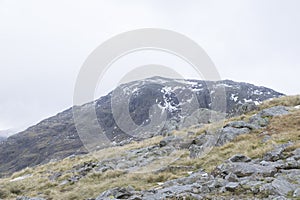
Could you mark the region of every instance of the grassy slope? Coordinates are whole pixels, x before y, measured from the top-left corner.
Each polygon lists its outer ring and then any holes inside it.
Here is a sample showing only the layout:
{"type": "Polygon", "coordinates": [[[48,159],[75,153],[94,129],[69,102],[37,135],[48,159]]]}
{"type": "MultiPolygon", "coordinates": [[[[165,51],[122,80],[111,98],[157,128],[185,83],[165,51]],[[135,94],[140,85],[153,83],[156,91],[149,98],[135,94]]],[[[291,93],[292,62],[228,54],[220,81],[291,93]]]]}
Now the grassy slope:
{"type": "MultiPolygon", "coordinates": [[[[96,156],[92,154],[64,159],[64,160],[22,170],[5,179],[0,179],[0,199],[14,199],[18,196],[22,195],[29,196],[45,196],[49,199],[81,199],[95,197],[103,191],[114,187],[131,185],[137,189],[145,189],[157,187],[157,183],[187,175],[187,171],[182,168],[168,168],[171,169],[158,173],[127,173],[115,170],[111,170],[104,173],[91,173],[74,184],[70,184],[60,185],[61,182],[74,175],[70,170],[75,166],[86,161],[96,160],[95,157],[103,159],[118,155],[126,150],[139,148],[148,146],[158,144],[162,137],[156,137],[139,143],[135,143],[120,147],[116,147],[102,150],[96,153],[96,156]],[[63,176],[59,177],[57,181],[51,182],[48,177],[55,172],[64,172],[63,176]],[[32,176],[23,180],[11,182],[10,180],[30,173],[32,176]]],[[[272,118],[269,126],[264,129],[253,131],[249,134],[239,136],[232,142],[228,143],[223,146],[215,148],[202,158],[192,159],[188,157],[189,151],[185,149],[180,159],[170,165],[173,166],[192,166],[196,168],[203,168],[208,171],[212,171],[215,167],[233,155],[239,153],[246,155],[252,158],[260,157],[268,151],[272,149],[274,145],[293,141],[295,144],[287,149],[288,152],[300,147],[300,110],[295,109],[288,115],[272,118]],[[265,135],[272,135],[271,139],[265,143],[261,142],[265,135]]],[[[300,105],[300,96],[295,96],[291,97],[285,97],[265,102],[260,106],[260,109],[271,107],[277,105],[293,106],[300,105]]],[[[230,119],[227,121],[240,120],[245,120],[255,113],[250,113],[245,115],[230,119]]],[[[215,125],[209,125],[196,131],[200,134],[215,125]]],[[[184,134],[189,130],[180,130],[174,134],[184,134]]]]}

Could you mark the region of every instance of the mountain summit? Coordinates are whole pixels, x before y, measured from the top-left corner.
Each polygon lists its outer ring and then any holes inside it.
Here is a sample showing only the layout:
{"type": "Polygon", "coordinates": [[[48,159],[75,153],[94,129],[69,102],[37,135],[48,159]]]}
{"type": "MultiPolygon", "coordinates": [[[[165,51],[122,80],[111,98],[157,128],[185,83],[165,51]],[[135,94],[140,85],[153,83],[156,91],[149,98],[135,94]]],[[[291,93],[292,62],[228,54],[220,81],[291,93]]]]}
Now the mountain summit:
{"type": "Polygon", "coordinates": [[[142,139],[133,134],[136,126],[141,127],[145,127],[150,124],[156,123],[153,130],[143,138],[151,137],[157,135],[165,134],[173,130],[194,125],[210,123],[211,117],[210,113],[207,115],[208,110],[230,116],[253,109],[264,100],[283,96],[283,94],[265,87],[261,87],[246,83],[235,82],[230,80],[216,81],[188,80],[170,79],[159,77],[151,78],[132,82],[121,85],[107,95],[87,104],[70,108],[31,127],[24,131],[10,137],[0,144],[0,174],[5,175],[22,169],[28,167],[67,157],[71,155],[88,153],[78,134],[73,116],[73,110],[80,114],[79,123],[84,125],[91,121],[87,112],[92,109],[96,112],[97,122],[87,128],[83,126],[81,131],[89,131],[96,135],[100,125],[105,135],[113,144],[117,144],[134,139],[142,139]],[[134,123],[126,123],[128,118],[127,113],[134,123]],[[124,129],[129,130],[125,133],[124,129]]]}

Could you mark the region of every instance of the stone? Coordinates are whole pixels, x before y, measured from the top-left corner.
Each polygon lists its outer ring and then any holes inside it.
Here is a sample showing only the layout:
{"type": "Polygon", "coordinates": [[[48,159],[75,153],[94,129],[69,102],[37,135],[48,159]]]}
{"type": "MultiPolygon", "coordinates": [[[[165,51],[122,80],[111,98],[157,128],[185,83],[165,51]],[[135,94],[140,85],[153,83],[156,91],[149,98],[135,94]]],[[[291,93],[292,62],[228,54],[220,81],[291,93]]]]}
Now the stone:
{"type": "Polygon", "coordinates": [[[268,125],[269,123],[269,118],[271,118],[275,116],[279,116],[289,114],[289,112],[287,108],[283,106],[277,106],[269,108],[268,108],[261,111],[257,114],[253,116],[249,119],[249,123],[255,126],[260,127],[264,127],[268,125]]]}
{"type": "Polygon", "coordinates": [[[284,106],[274,106],[276,107],[272,107],[267,109],[262,110],[259,114],[262,118],[267,117],[271,117],[284,115],[289,114],[289,113],[288,109],[284,106]]]}
{"type": "Polygon", "coordinates": [[[244,134],[246,134],[250,132],[250,129],[248,128],[238,128],[230,127],[226,127],[221,129],[216,133],[220,136],[219,138],[216,145],[219,146],[221,146],[228,142],[232,141],[233,140],[238,136],[244,134]]]}
{"type": "Polygon", "coordinates": [[[239,154],[232,156],[229,160],[232,162],[249,162],[252,160],[250,158],[246,156],[241,154],[239,154]]]}
{"type": "Polygon", "coordinates": [[[224,128],[226,127],[241,128],[247,128],[251,130],[256,129],[258,128],[252,124],[248,123],[247,123],[244,121],[232,121],[234,122],[230,122],[224,126],[224,128]]]}
{"type": "Polygon", "coordinates": [[[269,124],[269,119],[267,118],[263,118],[258,114],[257,114],[253,116],[249,119],[249,123],[250,123],[258,128],[265,127],[269,124]]]}
{"type": "Polygon", "coordinates": [[[62,177],[62,173],[60,172],[56,172],[54,173],[50,176],[48,177],[50,181],[56,181],[61,175],[62,177]]]}
{"type": "Polygon", "coordinates": [[[38,197],[34,197],[30,198],[31,197],[19,196],[21,197],[17,197],[16,200],[46,200],[46,199],[38,197]]]}
{"type": "Polygon", "coordinates": [[[136,195],[134,195],[132,196],[127,200],[143,200],[140,196],[136,195]]]}
{"type": "Polygon", "coordinates": [[[293,193],[293,197],[298,197],[299,199],[300,195],[300,188],[297,188],[293,193]]]}
{"type": "Polygon", "coordinates": [[[248,102],[241,104],[237,104],[234,108],[233,115],[231,116],[236,116],[244,114],[258,109],[258,106],[253,102],[248,102]]]}
{"type": "Polygon", "coordinates": [[[239,181],[238,177],[234,174],[233,173],[229,173],[229,174],[225,176],[225,180],[226,180],[230,182],[238,182],[239,181]]]}
{"type": "Polygon", "coordinates": [[[270,199],[277,200],[288,200],[286,197],[282,196],[276,196],[272,197],[274,196],[269,196],[270,199]]]}
{"type": "Polygon", "coordinates": [[[273,138],[269,135],[265,135],[261,141],[263,142],[261,143],[266,143],[271,139],[273,138]]]}
{"type": "Polygon", "coordinates": [[[230,172],[233,173],[239,177],[245,177],[253,175],[259,175],[265,177],[271,176],[270,177],[274,176],[277,171],[277,170],[275,167],[271,166],[262,166],[258,164],[248,163],[225,163],[217,167],[223,174],[228,175],[230,172]]]}
{"type": "Polygon", "coordinates": [[[120,199],[127,199],[133,196],[134,189],[132,187],[128,186],[127,188],[123,187],[119,188],[121,187],[114,188],[110,190],[104,192],[99,196],[95,199],[98,200],[102,200],[106,198],[113,199],[111,198],[120,199]]]}
{"type": "Polygon", "coordinates": [[[271,161],[274,162],[278,160],[283,158],[283,151],[292,144],[290,143],[286,143],[288,144],[285,144],[278,146],[275,147],[274,150],[271,151],[266,153],[263,158],[263,160],[267,161],[271,161]]]}
{"type": "Polygon", "coordinates": [[[284,179],[275,179],[271,184],[274,189],[276,190],[277,194],[285,196],[290,192],[293,192],[294,188],[295,189],[293,185],[291,183],[284,179]]]}
{"type": "Polygon", "coordinates": [[[196,145],[192,144],[189,148],[190,154],[190,158],[197,158],[203,151],[203,147],[201,146],[196,145]]]}
{"type": "Polygon", "coordinates": [[[187,139],[179,143],[179,148],[182,149],[189,149],[189,148],[193,143],[194,145],[194,140],[192,139],[187,139]]]}
{"type": "Polygon", "coordinates": [[[226,184],[225,189],[228,191],[233,192],[239,187],[239,183],[235,182],[228,182],[230,183],[226,184]]]}

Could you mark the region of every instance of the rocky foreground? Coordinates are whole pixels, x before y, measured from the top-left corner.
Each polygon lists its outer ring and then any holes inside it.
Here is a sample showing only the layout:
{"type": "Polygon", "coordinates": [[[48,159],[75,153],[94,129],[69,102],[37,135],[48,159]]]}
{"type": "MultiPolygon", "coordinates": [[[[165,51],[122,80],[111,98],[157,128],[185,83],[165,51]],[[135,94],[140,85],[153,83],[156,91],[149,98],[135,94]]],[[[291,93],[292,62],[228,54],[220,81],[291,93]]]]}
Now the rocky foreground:
{"type": "MultiPolygon", "coordinates": [[[[149,190],[137,191],[130,187],[115,188],[104,192],[95,200],[112,199],[129,199],[134,200],[145,199],[149,200],[158,199],[232,199],[234,194],[236,199],[248,198],[259,199],[257,198],[275,199],[300,198],[300,147],[287,155],[284,155],[284,151],[294,143],[290,142],[277,146],[271,151],[266,153],[262,158],[256,159],[252,159],[244,155],[238,154],[233,156],[220,165],[215,168],[212,173],[208,173],[201,169],[198,169],[187,177],[171,180],[161,184],[159,188],[149,190]],[[225,192],[229,197],[221,197],[225,192]]],[[[229,123],[219,130],[220,136],[215,145],[223,145],[241,134],[246,134],[255,129],[260,129],[268,125],[268,119],[275,116],[285,115],[289,113],[286,107],[278,106],[263,110],[250,118],[249,123],[242,121],[234,121],[229,123]]],[[[201,148],[203,146],[196,143],[204,143],[209,135],[204,136],[202,135],[189,143],[190,156],[197,157],[196,153],[202,153],[201,148]]],[[[175,137],[169,137],[160,142],[160,146],[169,145],[175,146],[186,145],[187,144],[175,137]]],[[[154,149],[147,149],[151,152],[157,151],[154,149]]]]}
{"type": "Polygon", "coordinates": [[[202,127],[184,129],[170,133],[169,136],[153,138],[142,142],[104,150],[97,155],[90,156],[73,156],[61,161],[26,169],[8,178],[0,180],[0,198],[7,199],[29,200],[64,199],[87,199],[91,200],[126,199],[136,200],[149,199],[256,199],[300,199],[300,112],[299,107],[300,97],[283,97],[285,98],[262,104],[258,110],[228,120],[222,125],[213,124],[202,127]],[[103,158],[103,152],[108,155],[103,158]]]}

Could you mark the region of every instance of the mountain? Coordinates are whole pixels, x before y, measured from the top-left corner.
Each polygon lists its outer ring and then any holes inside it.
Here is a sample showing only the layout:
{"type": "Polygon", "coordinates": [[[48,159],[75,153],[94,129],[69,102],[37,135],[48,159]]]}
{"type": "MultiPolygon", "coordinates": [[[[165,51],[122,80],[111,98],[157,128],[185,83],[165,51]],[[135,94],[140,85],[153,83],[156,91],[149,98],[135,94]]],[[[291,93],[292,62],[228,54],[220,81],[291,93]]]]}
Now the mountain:
{"type": "MultiPolygon", "coordinates": [[[[194,125],[210,123],[212,114],[208,114],[208,119],[200,116],[207,116],[207,110],[212,110],[217,113],[223,113],[230,116],[254,109],[263,101],[269,99],[283,96],[283,94],[265,87],[260,87],[246,83],[241,83],[228,80],[220,81],[182,80],[176,80],[158,77],[155,77],[147,79],[128,83],[121,85],[107,95],[87,104],[70,108],[31,127],[24,131],[10,137],[5,141],[0,144],[0,174],[5,175],[29,167],[55,160],[58,160],[73,155],[84,154],[88,152],[78,134],[77,129],[79,128],[81,132],[91,133],[97,136],[100,124],[106,137],[114,144],[118,144],[126,141],[143,139],[157,135],[165,134],[173,130],[194,125]],[[139,135],[124,133],[124,128],[133,134],[135,126],[138,125],[145,127],[152,123],[156,124],[147,130],[147,134],[141,138],[139,135]],[[95,109],[97,119],[91,119],[89,113],[95,109]],[[82,125],[76,127],[73,118],[73,110],[78,115],[75,123],[82,125]],[[127,123],[129,116],[134,123],[127,123]],[[119,126],[123,126],[122,130],[119,126]]],[[[97,150],[97,144],[93,144],[90,150],[97,150]]]]}
{"type": "Polygon", "coordinates": [[[173,131],[167,136],[157,136],[128,144],[106,148],[87,154],[69,157],[64,159],[22,170],[13,174],[12,176],[0,179],[0,199],[28,200],[65,199],[88,199],[92,200],[119,199],[140,200],[181,199],[253,199],[296,199],[300,198],[300,108],[300,96],[285,96],[262,102],[256,110],[232,117],[228,117],[224,123],[214,122],[201,127],[195,126],[173,131]]]}

